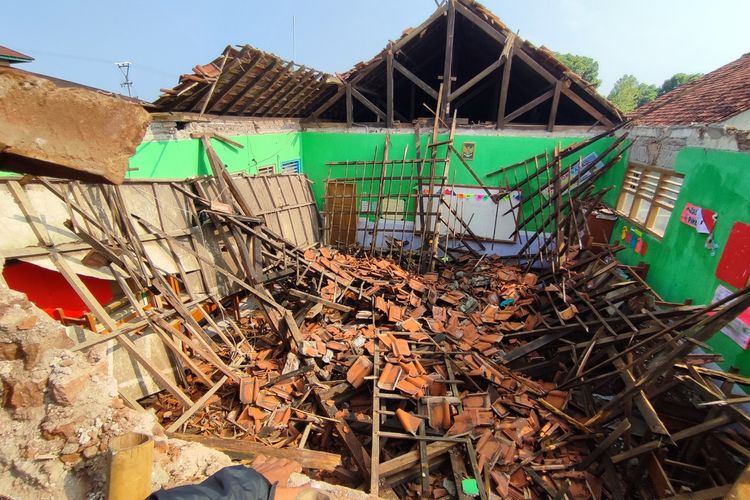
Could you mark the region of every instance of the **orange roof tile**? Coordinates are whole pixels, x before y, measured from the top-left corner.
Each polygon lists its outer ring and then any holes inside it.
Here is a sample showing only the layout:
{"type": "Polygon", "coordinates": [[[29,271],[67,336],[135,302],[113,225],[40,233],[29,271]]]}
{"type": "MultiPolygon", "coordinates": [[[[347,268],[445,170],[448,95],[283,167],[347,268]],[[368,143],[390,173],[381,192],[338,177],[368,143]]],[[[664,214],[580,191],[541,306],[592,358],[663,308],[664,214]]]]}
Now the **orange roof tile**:
{"type": "Polygon", "coordinates": [[[742,112],[750,110],[750,52],[736,60],[711,72],[696,80],[681,86],[634,111],[630,116],[637,125],[679,125],[720,123],[742,112]]]}

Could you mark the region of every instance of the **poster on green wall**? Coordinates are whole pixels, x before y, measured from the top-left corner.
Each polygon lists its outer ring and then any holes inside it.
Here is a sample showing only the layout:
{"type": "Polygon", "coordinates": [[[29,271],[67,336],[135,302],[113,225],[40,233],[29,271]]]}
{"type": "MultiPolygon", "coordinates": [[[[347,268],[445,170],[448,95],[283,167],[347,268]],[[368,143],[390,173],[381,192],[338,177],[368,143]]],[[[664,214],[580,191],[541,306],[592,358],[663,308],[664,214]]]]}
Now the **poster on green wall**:
{"type": "MultiPolygon", "coordinates": [[[[738,344],[741,348],[746,350],[750,345],[750,307],[739,315],[722,329],[721,332],[738,344]]],[[[725,298],[732,295],[733,291],[723,285],[718,285],[714,294],[714,302],[725,298]]]]}

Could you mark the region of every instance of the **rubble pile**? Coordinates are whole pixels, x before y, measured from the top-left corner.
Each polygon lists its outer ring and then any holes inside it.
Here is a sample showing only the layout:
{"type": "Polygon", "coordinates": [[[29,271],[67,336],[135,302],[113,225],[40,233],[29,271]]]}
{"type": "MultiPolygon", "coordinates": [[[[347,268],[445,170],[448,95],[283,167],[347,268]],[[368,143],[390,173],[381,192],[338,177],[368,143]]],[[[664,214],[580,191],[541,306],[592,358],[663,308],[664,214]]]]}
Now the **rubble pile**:
{"type": "Polygon", "coordinates": [[[84,353],[72,352],[73,341],[65,335],[65,328],[31,304],[23,294],[0,286],[0,378],[2,382],[2,407],[0,411],[0,481],[3,493],[18,499],[35,498],[82,498],[102,496],[106,479],[108,445],[112,438],[128,432],[136,432],[154,437],[157,443],[152,488],[196,482],[231,462],[228,456],[198,444],[167,439],[152,414],[128,409],[118,396],[117,383],[110,373],[104,345],[84,353]]]}

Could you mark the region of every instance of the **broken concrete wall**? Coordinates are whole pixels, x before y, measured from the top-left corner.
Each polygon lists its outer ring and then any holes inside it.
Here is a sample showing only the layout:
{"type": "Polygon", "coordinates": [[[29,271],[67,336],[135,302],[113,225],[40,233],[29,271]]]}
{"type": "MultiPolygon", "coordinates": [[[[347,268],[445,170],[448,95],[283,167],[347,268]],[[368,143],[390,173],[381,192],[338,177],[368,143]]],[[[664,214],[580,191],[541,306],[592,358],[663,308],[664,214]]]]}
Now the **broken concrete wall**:
{"type": "Polygon", "coordinates": [[[49,79],[11,68],[0,68],[0,168],[7,171],[120,184],[124,179],[129,159],[142,139],[150,120],[148,113],[138,104],[121,98],[80,87],[60,87],[49,79]]]}
{"type": "Polygon", "coordinates": [[[61,498],[103,498],[108,464],[107,452],[109,442],[113,437],[132,431],[152,436],[156,443],[152,476],[152,489],[197,482],[231,463],[229,457],[199,444],[167,439],[151,413],[139,412],[126,408],[118,396],[116,380],[108,373],[105,347],[95,347],[86,352],[72,352],[68,349],[74,344],[65,334],[62,326],[49,318],[18,292],[0,286],[0,424],[0,495],[18,499],[61,498]]]}
{"type": "Polygon", "coordinates": [[[633,145],[629,152],[629,160],[640,164],[656,166],[669,169],[674,169],[677,156],[682,149],[688,147],[698,147],[717,150],[732,151],[748,151],[748,132],[718,125],[702,126],[694,126],[675,126],[669,127],[647,126],[635,126],[629,134],[633,141],[633,145]]]}

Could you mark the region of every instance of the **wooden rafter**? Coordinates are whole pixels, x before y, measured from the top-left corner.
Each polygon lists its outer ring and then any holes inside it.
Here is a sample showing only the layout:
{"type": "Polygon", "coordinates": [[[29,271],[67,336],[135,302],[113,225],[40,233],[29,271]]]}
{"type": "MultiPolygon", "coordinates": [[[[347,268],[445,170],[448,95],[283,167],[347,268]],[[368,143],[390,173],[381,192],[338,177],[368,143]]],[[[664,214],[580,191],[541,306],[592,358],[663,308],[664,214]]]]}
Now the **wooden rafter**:
{"type": "MultiPolygon", "coordinates": [[[[216,105],[224,100],[236,87],[239,82],[254,69],[256,65],[263,55],[259,50],[251,59],[244,71],[238,72],[227,84],[223,85],[223,90],[211,99],[205,110],[210,113],[216,105]]],[[[233,66],[242,66],[242,61],[243,53],[249,50],[249,46],[245,46],[237,57],[233,62],[233,66]]]]}
{"type": "Polygon", "coordinates": [[[452,102],[463,94],[471,89],[489,75],[502,66],[507,58],[506,54],[502,54],[499,58],[463,85],[454,91],[448,96],[448,100],[452,102]]]}
{"type": "Polygon", "coordinates": [[[251,81],[247,83],[241,91],[222,109],[221,114],[225,114],[229,112],[246,94],[250,92],[256,84],[276,67],[279,61],[274,59],[266,68],[258,73],[251,81]]]}
{"type": "Polygon", "coordinates": [[[451,93],[452,81],[452,73],[454,50],[455,27],[456,15],[456,4],[455,0],[448,0],[447,5],[448,8],[447,13],[445,55],[443,73],[443,84],[442,88],[443,94],[441,107],[439,111],[441,118],[446,121],[450,103],[448,97],[451,93]]]}
{"type": "MultiPolygon", "coordinates": [[[[305,90],[315,83],[319,76],[317,72],[309,73],[304,77],[299,79],[296,85],[292,87],[285,97],[281,99],[267,110],[266,111],[263,116],[273,115],[277,113],[282,115],[281,111],[289,105],[290,103],[307,94],[305,90]],[[291,96],[288,99],[287,96],[291,96]]],[[[313,88],[317,88],[317,86],[313,86],[313,88]]]]}
{"type": "MultiPolygon", "coordinates": [[[[327,110],[332,106],[345,94],[346,90],[346,86],[342,85],[335,94],[309,114],[309,119],[317,119],[321,114],[327,110]]],[[[307,114],[307,110],[302,114],[307,114]]]]}
{"type": "Polygon", "coordinates": [[[496,127],[499,129],[503,128],[506,122],[505,117],[505,113],[506,109],[511,70],[514,56],[516,52],[515,43],[516,38],[512,34],[506,41],[506,45],[503,50],[504,54],[507,50],[507,60],[503,69],[503,74],[500,87],[500,93],[498,107],[496,127]]]}
{"type": "Polygon", "coordinates": [[[555,90],[554,88],[545,92],[536,98],[524,105],[515,110],[509,114],[505,118],[505,123],[509,123],[520,116],[529,111],[535,108],[548,100],[554,96],[555,90]]]}
{"type": "Polygon", "coordinates": [[[283,102],[284,97],[290,94],[294,88],[299,88],[300,81],[304,81],[304,78],[301,78],[297,75],[304,71],[304,65],[292,74],[288,76],[287,80],[280,85],[277,89],[270,92],[268,96],[259,103],[253,109],[252,114],[255,115],[266,116],[268,111],[281,102],[283,102]],[[275,98],[277,98],[275,102],[268,102],[275,98]]]}
{"type": "Polygon", "coordinates": [[[386,120],[386,114],[377,106],[373,103],[366,97],[357,89],[352,85],[349,86],[351,93],[352,97],[356,99],[371,111],[379,117],[384,120],[386,120]]]}
{"type": "Polygon", "coordinates": [[[562,81],[558,81],[555,85],[553,99],[548,122],[547,129],[551,133],[554,129],[558,109],[559,105],[559,101],[562,85],[562,81]]]}
{"type": "MultiPolygon", "coordinates": [[[[247,103],[239,110],[237,114],[240,115],[244,113],[251,105],[255,104],[255,101],[260,98],[276,84],[281,78],[285,76],[289,77],[288,71],[292,68],[294,62],[288,62],[284,67],[280,68],[276,75],[269,80],[266,84],[262,85],[258,92],[255,95],[255,99],[249,99],[247,103]]],[[[259,107],[256,105],[251,108],[251,114],[259,107]]],[[[267,100],[263,100],[260,104],[264,104],[267,100]]],[[[274,95],[272,91],[270,96],[274,95]]]]}
{"type": "Polygon", "coordinates": [[[393,63],[394,69],[398,70],[399,72],[417,86],[434,99],[437,99],[437,92],[430,86],[410,71],[394,58],[393,63]]]}

